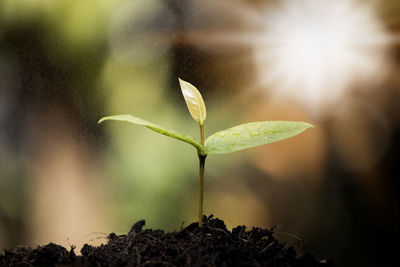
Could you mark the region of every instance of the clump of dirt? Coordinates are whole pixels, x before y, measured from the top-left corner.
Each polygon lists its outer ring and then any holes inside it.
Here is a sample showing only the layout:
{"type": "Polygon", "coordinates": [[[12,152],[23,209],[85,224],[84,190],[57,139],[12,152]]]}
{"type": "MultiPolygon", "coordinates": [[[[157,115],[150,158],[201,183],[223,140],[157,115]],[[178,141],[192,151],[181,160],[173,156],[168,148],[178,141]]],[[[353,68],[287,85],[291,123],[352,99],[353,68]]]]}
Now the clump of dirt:
{"type": "Polygon", "coordinates": [[[18,247],[0,254],[0,265],[5,266],[269,266],[273,267],[282,266],[332,266],[331,261],[319,260],[314,256],[308,253],[297,253],[293,247],[286,247],[284,243],[279,243],[273,236],[274,231],[258,228],[253,228],[249,230],[244,226],[238,226],[231,231],[228,231],[223,221],[211,216],[203,218],[205,223],[200,228],[196,222],[179,231],[167,233],[161,230],[142,229],[145,224],[144,219],[135,223],[128,234],[119,236],[113,233],[108,236],[108,243],[96,247],[86,244],[81,250],[81,255],[77,256],[74,252],[74,246],[69,251],[63,247],[51,243],[45,246],[40,246],[35,249],[22,247],[18,247]]]}

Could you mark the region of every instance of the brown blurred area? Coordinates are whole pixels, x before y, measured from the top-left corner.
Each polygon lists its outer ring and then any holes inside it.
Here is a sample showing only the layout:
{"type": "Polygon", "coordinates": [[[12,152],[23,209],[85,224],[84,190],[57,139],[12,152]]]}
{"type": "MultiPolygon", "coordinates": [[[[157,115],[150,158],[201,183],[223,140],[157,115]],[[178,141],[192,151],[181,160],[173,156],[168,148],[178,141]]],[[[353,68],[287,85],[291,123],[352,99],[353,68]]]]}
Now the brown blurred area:
{"type": "MultiPolygon", "coordinates": [[[[217,112],[234,113],[237,122],[269,120],[297,120],[312,122],[317,127],[292,139],[245,151],[246,162],[240,169],[235,165],[224,168],[225,173],[219,175],[208,185],[212,206],[209,210],[226,219],[230,226],[245,223],[249,225],[280,225],[283,232],[288,232],[312,243],[309,248],[323,255],[331,255],[339,266],[394,266],[397,244],[399,240],[399,168],[399,136],[400,114],[398,106],[400,94],[398,11],[400,7],[395,1],[384,1],[374,6],[377,17],[392,41],[385,44],[381,53],[377,44],[367,55],[381,55],[377,61],[384,59],[382,69],[375,72],[368,79],[354,80],[343,89],[345,93],[338,101],[330,103],[320,112],[309,109],[301,102],[302,96],[296,101],[297,94],[302,94],[301,82],[297,85],[288,97],[275,97],[273,91],[278,89],[265,84],[266,91],[253,89],[257,79],[256,72],[257,65],[245,58],[246,53],[251,53],[251,41],[241,40],[245,45],[237,49],[235,40],[230,33],[235,32],[239,35],[244,32],[255,30],[247,20],[238,26],[236,18],[249,18],[257,13],[252,8],[261,6],[270,8],[270,3],[243,1],[233,7],[225,1],[218,4],[209,2],[203,5],[213,12],[201,14],[206,22],[209,16],[222,16],[224,20],[204,26],[222,34],[220,38],[210,39],[193,38],[193,45],[204,52],[204,56],[197,59],[193,65],[211,63],[202,69],[200,78],[196,69],[187,75],[194,75],[194,84],[200,84],[215,94],[216,102],[224,103],[217,112]],[[220,52],[217,58],[210,52],[214,46],[220,52]],[[221,41],[225,34],[233,39],[221,41]],[[227,10],[222,11],[216,7],[224,6],[227,10]],[[251,12],[249,17],[244,10],[251,12]],[[226,44],[226,50],[220,49],[226,44]],[[234,45],[228,48],[231,41],[234,45]]],[[[268,72],[274,72],[274,64],[265,64],[264,74],[268,77],[268,72]]],[[[299,240],[281,234],[290,243],[300,247],[299,240]]],[[[336,89],[331,85],[334,81],[325,80],[326,87],[336,89]]],[[[181,65],[179,74],[188,69],[181,65]]],[[[328,2],[322,1],[321,5],[329,6],[328,2]]],[[[181,61],[187,60],[187,55],[183,55],[181,61]]],[[[315,4],[316,1],[302,1],[315,4]]],[[[288,35],[291,29],[287,27],[288,35]]],[[[279,86],[279,81],[274,84],[279,86]]]]}
{"type": "Polygon", "coordinates": [[[21,1],[0,3],[0,248],[56,242],[65,246],[102,241],[102,236],[113,231],[127,231],[136,219],[146,218],[148,227],[174,229],[195,219],[197,195],[197,160],[193,151],[179,144],[136,127],[117,124],[97,125],[98,119],[108,114],[131,113],[197,137],[197,130],[187,114],[178,86],[177,77],[191,82],[202,92],[207,106],[206,135],[248,121],[277,120],[307,121],[316,127],[288,140],[228,155],[208,156],[206,166],[205,212],[223,218],[229,227],[240,225],[271,227],[278,225],[277,236],[298,248],[303,244],[292,235],[309,242],[305,249],[323,257],[332,257],[338,266],[395,266],[400,222],[399,148],[400,128],[400,4],[393,0],[369,1],[340,0],[336,2],[304,0],[293,3],[289,1],[175,1],[90,1],[83,7],[75,1],[52,4],[42,1],[29,5],[21,1]],[[323,35],[326,40],[313,39],[314,32],[303,32],[317,24],[315,36],[323,35]],[[330,34],[321,33],[324,25],[330,34]]]}

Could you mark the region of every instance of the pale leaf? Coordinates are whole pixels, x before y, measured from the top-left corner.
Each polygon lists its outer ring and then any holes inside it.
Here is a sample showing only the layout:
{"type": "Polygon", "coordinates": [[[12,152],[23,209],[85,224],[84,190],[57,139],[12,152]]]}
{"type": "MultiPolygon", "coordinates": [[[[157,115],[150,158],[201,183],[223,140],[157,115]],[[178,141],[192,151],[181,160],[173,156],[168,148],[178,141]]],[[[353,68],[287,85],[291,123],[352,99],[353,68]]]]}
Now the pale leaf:
{"type": "Polygon", "coordinates": [[[202,97],[200,93],[195,86],[183,80],[179,79],[180,87],[189,111],[193,119],[200,124],[203,125],[204,122],[206,118],[206,108],[202,97]]]}

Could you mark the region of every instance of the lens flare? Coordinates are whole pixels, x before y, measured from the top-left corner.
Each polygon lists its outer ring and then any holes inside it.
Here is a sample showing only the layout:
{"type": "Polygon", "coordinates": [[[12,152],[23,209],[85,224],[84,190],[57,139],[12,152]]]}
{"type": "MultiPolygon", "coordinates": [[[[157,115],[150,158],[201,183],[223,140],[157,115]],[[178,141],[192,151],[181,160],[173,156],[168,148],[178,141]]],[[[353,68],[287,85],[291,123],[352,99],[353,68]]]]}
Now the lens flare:
{"type": "Polygon", "coordinates": [[[252,51],[250,58],[237,58],[233,55],[230,61],[250,64],[255,67],[255,78],[249,86],[260,89],[273,97],[283,97],[301,105],[316,117],[322,117],[334,111],[338,103],[345,100],[345,96],[355,88],[371,88],[383,79],[389,70],[388,51],[394,43],[398,43],[399,39],[385,29],[384,23],[378,15],[381,6],[374,4],[379,2],[350,0],[325,1],[317,0],[283,0],[266,4],[243,1],[228,1],[192,0],[188,6],[187,28],[180,42],[186,45],[192,45],[206,52],[228,53],[231,48],[243,47],[252,51]]]}
{"type": "Polygon", "coordinates": [[[255,46],[254,53],[254,61],[257,66],[257,78],[258,86],[262,88],[270,87],[271,93],[275,96],[287,97],[306,105],[308,109],[318,115],[329,107],[334,107],[354,84],[381,80],[384,75],[388,65],[385,60],[386,52],[390,42],[389,34],[385,32],[384,27],[373,11],[377,10],[371,5],[361,5],[354,1],[346,0],[330,1],[307,0],[303,1],[283,1],[278,8],[265,14],[265,24],[264,41],[260,40],[255,46]]]}

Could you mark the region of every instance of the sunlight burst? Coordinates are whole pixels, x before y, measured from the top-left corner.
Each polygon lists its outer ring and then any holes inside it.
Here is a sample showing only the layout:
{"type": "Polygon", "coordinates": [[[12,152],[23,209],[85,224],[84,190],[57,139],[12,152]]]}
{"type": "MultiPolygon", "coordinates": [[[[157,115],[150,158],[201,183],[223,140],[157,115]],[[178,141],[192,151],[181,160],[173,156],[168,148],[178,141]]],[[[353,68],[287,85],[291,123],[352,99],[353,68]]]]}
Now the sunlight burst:
{"type": "Polygon", "coordinates": [[[329,1],[315,0],[282,0],[266,6],[252,4],[246,1],[227,1],[193,0],[191,6],[194,20],[188,22],[189,30],[185,32],[182,44],[190,44],[209,52],[225,52],[234,47],[249,47],[253,52],[250,59],[230,57],[232,62],[251,63],[255,68],[255,78],[250,86],[267,92],[274,97],[288,98],[302,105],[312,114],[320,116],[330,113],[346,94],[356,87],[365,88],[382,80],[388,71],[390,65],[387,59],[388,50],[393,43],[398,43],[395,37],[386,30],[383,21],[377,15],[379,8],[370,1],[344,0],[329,1]],[[198,17],[203,18],[199,24],[198,17]]]}
{"type": "Polygon", "coordinates": [[[375,16],[373,7],[368,5],[361,6],[350,0],[330,1],[306,0],[304,1],[283,1],[280,7],[265,14],[265,25],[264,40],[258,40],[255,46],[254,55],[254,61],[257,66],[257,86],[262,88],[271,87],[272,95],[288,97],[305,104],[309,110],[319,114],[324,106],[324,108],[337,104],[346,91],[356,82],[369,82],[373,79],[378,81],[382,76],[386,68],[385,55],[390,39],[379,19],[375,16]]]}

